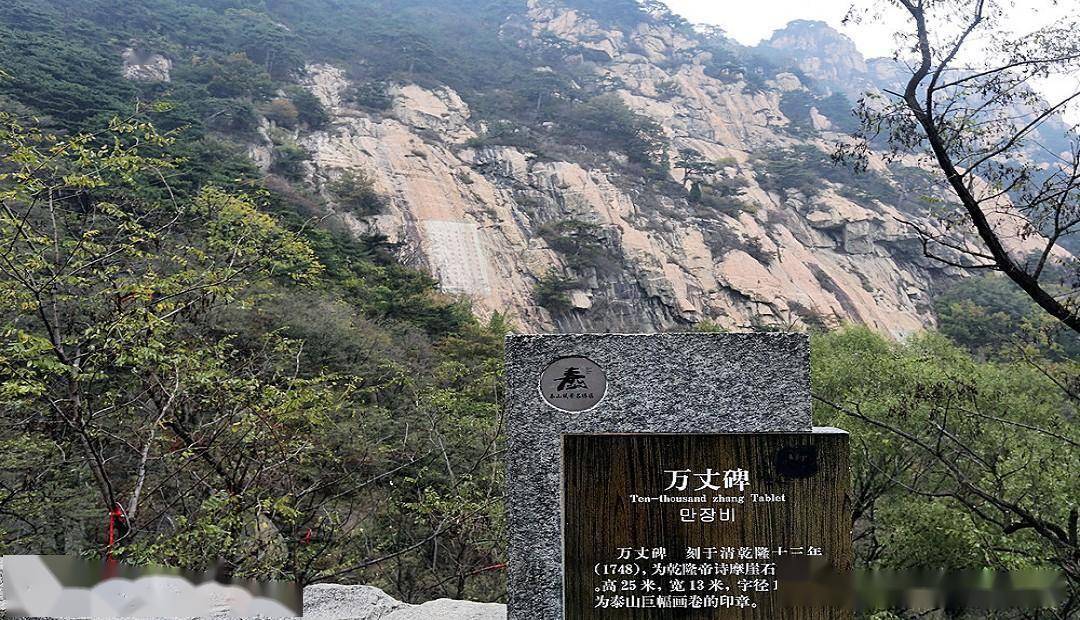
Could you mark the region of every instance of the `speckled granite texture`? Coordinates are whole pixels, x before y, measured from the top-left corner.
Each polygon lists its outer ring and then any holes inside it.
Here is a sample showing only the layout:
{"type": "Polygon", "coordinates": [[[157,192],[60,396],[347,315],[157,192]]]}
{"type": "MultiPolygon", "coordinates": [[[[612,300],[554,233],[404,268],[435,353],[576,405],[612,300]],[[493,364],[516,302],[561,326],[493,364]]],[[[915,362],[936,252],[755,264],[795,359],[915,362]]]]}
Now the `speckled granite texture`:
{"type": "Polygon", "coordinates": [[[562,620],[561,437],[568,433],[643,432],[648,433],[812,431],[809,377],[809,341],[806,335],[773,333],[731,334],[696,333],[648,335],[591,334],[571,335],[516,335],[506,338],[508,441],[509,594],[508,619],[513,620],[562,620]],[[608,382],[606,397],[594,409],[579,413],[566,413],[545,404],[538,390],[540,372],[555,359],[574,355],[587,357],[602,367],[608,382]]]}

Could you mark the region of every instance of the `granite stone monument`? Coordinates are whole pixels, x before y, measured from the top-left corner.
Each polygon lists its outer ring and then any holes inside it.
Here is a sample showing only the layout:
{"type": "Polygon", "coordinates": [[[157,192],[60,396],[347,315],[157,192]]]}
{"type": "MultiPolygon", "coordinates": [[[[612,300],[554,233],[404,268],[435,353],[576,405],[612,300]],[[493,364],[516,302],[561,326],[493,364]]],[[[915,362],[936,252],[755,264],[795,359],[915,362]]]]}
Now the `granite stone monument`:
{"type": "Polygon", "coordinates": [[[824,574],[833,576],[850,569],[851,549],[846,434],[836,429],[813,429],[811,420],[808,337],[796,333],[700,334],[642,335],[515,335],[507,338],[508,510],[509,527],[508,616],[511,620],[557,620],[698,618],[847,618],[850,612],[840,607],[796,605],[789,593],[805,592],[787,582],[824,574]]]}

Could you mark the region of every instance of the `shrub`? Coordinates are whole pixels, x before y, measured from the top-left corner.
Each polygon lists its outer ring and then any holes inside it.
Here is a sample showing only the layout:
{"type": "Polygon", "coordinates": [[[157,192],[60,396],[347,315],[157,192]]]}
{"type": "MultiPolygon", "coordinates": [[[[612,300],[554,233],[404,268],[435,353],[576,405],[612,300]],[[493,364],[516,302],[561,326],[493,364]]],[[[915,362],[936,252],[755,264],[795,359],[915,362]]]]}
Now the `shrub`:
{"type": "Polygon", "coordinates": [[[781,94],[780,110],[790,121],[789,129],[794,135],[805,136],[816,132],[811,119],[811,109],[816,108],[817,112],[829,120],[834,131],[849,133],[856,131],[860,125],[853,112],[853,106],[844,94],[837,92],[825,97],[820,97],[806,90],[795,90],[781,94]]]}
{"type": "Polygon", "coordinates": [[[702,202],[704,196],[702,188],[700,183],[694,182],[691,187],[688,198],[691,203],[698,203],[702,202]]]}
{"type": "Polygon", "coordinates": [[[318,129],[322,127],[330,120],[330,116],[319,98],[310,91],[301,87],[294,87],[289,89],[289,99],[296,109],[298,121],[311,129],[318,129]]]}
{"type": "Polygon", "coordinates": [[[733,178],[721,177],[717,182],[703,183],[695,182],[691,187],[688,199],[692,204],[701,205],[699,211],[706,209],[717,211],[728,215],[735,216],[742,212],[752,212],[756,210],[756,206],[745,201],[741,194],[741,189],[747,186],[748,182],[740,177],[733,178]]]}
{"type": "Polygon", "coordinates": [[[693,185],[703,182],[705,178],[715,175],[719,168],[717,164],[706,159],[700,152],[695,149],[689,148],[683,148],[678,150],[678,157],[674,163],[674,168],[683,170],[685,174],[685,182],[691,183],[691,192],[693,192],[693,185]]]}
{"type": "Polygon", "coordinates": [[[287,128],[295,128],[300,118],[299,111],[294,103],[288,99],[281,97],[272,100],[264,107],[263,112],[264,116],[269,120],[279,126],[287,128]]]}
{"type": "Polygon", "coordinates": [[[616,255],[605,243],[604,231],[599,225],[578,220],[566,220],[555,222],[548,222],[539,227],[538,232],[551,248],[562,255],[570,268],[579,272],[592,268],[599,274],[619,272],[621,266],[616,255]]]}
{"type": "Polygon", "coordinates": [[[189,65],[179,65],[174,76],[177,81],[189,81],[195,84],[202,84],[214,98],[248,98],[263,99],[272,95],[274,89],[272,79],[263,67],[255,64],[243,53],[233,53],[222,57],[194,58],[189,65]]]}
{"type": "Polygon", "coordinates": [[[964,279],[950,285],[934,297],[933,303],[941,333],[974,354],[983,357],[991,357],[1030,341],[1040,331],[1048,342],[1048,352],[1051,357],[1066,359],[1080,359],[1080,342],[1069,330],[1057,329],[1055,324],[1044,325],[1042,311],[1031,299],[1005,277],[998,275],[986,275],[964,279]]]}
{"type": "Polygon", "coordinates": [[[720,225],[706,231],[705,238],[708,246],[715,257],[720,257],[731,251],[741,251],[746,253],[763,265],[768,265],[776,259],[775,255],[765,249],[759,240],[755,238],[746,238],[725,226],[720,225]]]}
{"type": "Polygon", "coordinates": [[[656,88],[660,99],[663,100],[669,100],[679,94],[679,88],[677,83],[672,80],[663,80],[657,84],[656,88]]]}
{"type": "Polygon", "coordinates": [[[497,145],[506,146],[515,146],[534,150],[536,146],[536,140],[529,128],[504,120],[491,122],[484,133],[467,141],[466,146],[474,148],[497,145]]]}
{"type": "Polygon", "coordinates": [[[246,138],[255,138],[260,119],[257,111],[253,105],[245,101],[233,100],[222,100],[217,115],[207,119],[206,124],[208,128],[246,138]]]}
{"type": "Polygon", "coordinates": [[[578,280],[563,275],[554,269],[550,269],[537,283],[534,288],[534,297],[538,305],[542,306],[554,314],[562,314],[573,308],[568,292],[577,288],[580,284],[578,280]]]}
{"type": "Polygon", "coordinates": [[[386,205],[386,199],[376,191],[373,177],[364,170],[348,170],[337,179],[330,183],[328,188],[332,196],[340,207],[356,215],[363,216],[373,215],[382,212],[386,205]]]}
{"type": "Polygon", "coordinates": [[[387,91],[387,86],[385,82],[369,81],[356,84],[349,89],[344,97],[346,101],[359,107],[375,111],[386,111],[392,106],[393,100],[387,91]]]}
{"type": "Polygon", "coordinates": [[[785,149],[772,149],[756,156],[757,179],[760,186],[767,191],[779,194],[782,198],[787,199],[790,193],[799,192],[808,197],[816,196],[821,188],[822,171],[827,167],[833,167],[826,154],[813,146],[802,145],[785,149]]]}
{"type": "Polygon", "coordinates": [[[583,102],[576,102],[565,105],[559,116],[562,139],[575,141],[595,150],[616,150],[625,154],[629,162],[641,166],[649,177],[658,178],[666,176],[669,158],[665,136],[659,124],[650,118],[632,111],[616,94],[603,94],[583,102]]]}
{"type": "Polygon", "coordinates": [[[303,163],[310,159],[309,153],[299,145],[290,140],[275,143],[274,152],[274,161],[271,170],[291,180],[300,180],[304,173],[303,163]]]}
{"type": "Polygon", "coordinates": [[[786,200],[791,193],[798,192],[811,199],[824,189],[823,180],[838,185],[837,193],[853,202],[864,203],[874,200],[893,205],[904,211],[913,213],[923,211],[934,201],[934,178],[928,172],[909,166],[897,165],[891,166],[890,177],[871,171],[857,171],[851,167],[837,164],[830,155],[813,146],[801,145],[795,147],[768,150],[755,154],[754,163],[758,183],[764,190],[778,194],[786,200]]]}

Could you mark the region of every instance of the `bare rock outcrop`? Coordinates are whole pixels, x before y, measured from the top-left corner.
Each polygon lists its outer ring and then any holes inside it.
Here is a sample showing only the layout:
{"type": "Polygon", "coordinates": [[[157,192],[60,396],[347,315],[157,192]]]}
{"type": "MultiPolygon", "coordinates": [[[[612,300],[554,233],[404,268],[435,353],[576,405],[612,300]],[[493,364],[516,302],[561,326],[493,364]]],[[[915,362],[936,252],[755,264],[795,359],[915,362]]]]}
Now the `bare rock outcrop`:
{"type": "Polygon", "coordinates": [[[122,55],[123,64],[122,69],[122,76],[128,80],[146,82],[171,82],[172,61],[163,55],[133,48],[127,48],[122,55]]]}
{"type": "MultiPolygon", "coordinates": [[[[302,618],[308,620],[506,620],[506,605],[441,599],[417,605],[400,602],[376,587],[364,586],[351,586],[332,584],[316,584],[304,589],[304,605],[302,618]]],[[[3,559],[0,555],[0,612],[6,612],[7,606],[3,587],[4,583],[3,559]]],[[[281,614],[272,614],[264,617],[281,617],[281,614]]],[[[29,620],[52,620],[47,618],[29,620]]]]}
{"type": "Polygon", "coordinates": [[[365,586],[349,586],[322,584],[306,587],[304,593],[304,620],[506,620],[506,606],[499,604],[441,599],[418,605],[412,605],[398,601],[376,588],[365,586]]]}
{"type": "MultiPolygon", "coordinates": [[[[807,88],[794,73],[778,73],[765,88],[748,88],[744,80],[710,74],[698,42],[660,20],[625,30],[606,29],[586,15],[549,0],[530,0],[526,19],[536,40],[560,40],[586,71],[591,71],[633,110],[658,122],[673,154],[689,148],[720,166],[710,182],[733,189],[726,204],[691,204],[683,197],[650,192],[622,177],[615,165],[569,161],[483,140],[488,123],[475,119],[465,99],[448,87],[427,88],[407,82],[389,85],[390,107],[378,113],[348,103],[349,81],[341,70],[328,65],[310,65],[302,82],[324,103],[333,120],[320,130],[296,135],[309,154],[307,182],[334,205],[328,185],[350,169],[368,172],[388,204],[383,213],[365,216],[338,209],[341,220],[358,232],[375,230],[402,244],[402,260],[432,272],[445,291],[469,297],[480,314],[502,312],[524,329],[653,331],[709,321],[729,329],[858,322],[898,337],[932,326],[931,292],[939,281],[961,272],[924,258],[917,230],[900,222],[920,217],[821,178],[811,197],[797,190],[778,192],[760,163],[761,153],[801,147],[826,158],[839,134],[832,134],[833,120],[814,107],[806,116],[816,133],[810,137],[793,132],[781,105],[784,95],[807,88]],[[587,226],[607,265],[578,265],[551,243],[550,229],[562,221],[587,226]],[[565,293],[566,307],[555,311],[538,303],[537,285],[552,273],[571,273],[573,285],[565,293]]],[[[888,182],[892,168],[874,157],[870,169],[888,182]]],[[[688,185],[685,171],[670,166],[671,186],[688,185]]],[[[271,151],[266,144],[251,147],[265,166],[271,151]]],[[[843,61],[862,72],[861,57],[843,61]]],[[[935,231],[932,220],[918,220],[926,230],[935,231]]]]}

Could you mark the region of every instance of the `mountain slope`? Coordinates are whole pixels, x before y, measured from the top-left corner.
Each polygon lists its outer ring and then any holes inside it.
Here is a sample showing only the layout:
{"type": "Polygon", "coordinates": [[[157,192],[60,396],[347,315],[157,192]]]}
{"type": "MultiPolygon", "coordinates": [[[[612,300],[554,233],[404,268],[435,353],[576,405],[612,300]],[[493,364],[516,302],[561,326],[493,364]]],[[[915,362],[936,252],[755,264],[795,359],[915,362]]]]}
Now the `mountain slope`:
{"type": "MultiPolygon", "coordinates": [[[[194,128],[211,140],[241,147],[300,212],[364,237],[388,238],[401,261],[435,275],[444,291],[466,296],[481,314],[505,313],[523,329],[652,331],[708,321],[733,329],[860,322],[898,337],[934,323],[929,297],[942,281],[962,274],[923,258],[919,239],[901,220],[926,222],[927,198],[939,192],[928,174],[916,168],[872,162],[870,173],[858,175],[829,161],[833,145],[852,125],[850,102],[827,81],[867,67],[852,45],[821,25],[798,23],[772,40],[770,49],[747,50],[713,33],[700,32],[656,4],[626,1],[491,0],[464,14],[448,0],[350,1],[143,0],[132,7],[115,2],[54,0],[53,5],[79,19],[108,88],[105,100],[84,84],[66,82],[81,101],[59,99],[51,90],[37,88],[24,70],[62,72],[47,51],[22,61],[9,95],[21,103],[58,116],[72,106],[105,114],[139,98],[171,106],[156,122],[194,128]],[[814,62],[796,67],[789,59],[792,50],[814,62]],[[370,197],[357,209],[357,194],[370,197]]],[[[25,3],[5,16],[8,23],[36,25],[25,3]]],[[[37,47],[60,36],[51,31],[34,40],[37,47]]]]}
{"type": "Polygon", "coordinates": [[[340,69],[325,65],[308,66],[306,82],[328,107],[333,120],[326,129],[296,137],[312,158],[305,171],[309,184],[324,188],[347,169],[370,171],[390,203],[385,213],[351,222],[359,229],[370,226],[411,248],[410,258],[437,275],[445,289],[471,296],[483,312],[511,309],[514,317],[535,329],[651,330],[710,320],[731,328],[856,321],[901,336],[933,322],[928,300],[936,279],[955,274],[923,258],[917,237],[898,221],[919,214],[919,194],[929,185],[922,171],[900,167],[857,176],[828,162],[835,128],[848,121],[844,103],[812,94],[798,76],[700,39],[669,16],[639,18],[633,30],[606,26],[560,3],[534,2],[515,21],[516,46],[551,61],[533,73],[570,75],[593,84],[550,91],[549,97],[587,101],[603,93],[615,94],[629,109],[657,123],[671,155],[658,179],[627,165],[626,157],[593,139],[572,152],[558,131],[577,110],[548,115],[541,98],[535,120],[479,118],[466,102],[470,94],[397,82],[389,88],[390,108],[373,114],[347,101],[350,84],[340,69]],[[698,178],[679,166],[679,153],[714,164],[716,170],[698,178]]]}

